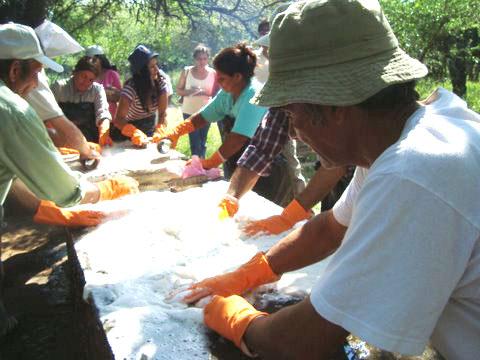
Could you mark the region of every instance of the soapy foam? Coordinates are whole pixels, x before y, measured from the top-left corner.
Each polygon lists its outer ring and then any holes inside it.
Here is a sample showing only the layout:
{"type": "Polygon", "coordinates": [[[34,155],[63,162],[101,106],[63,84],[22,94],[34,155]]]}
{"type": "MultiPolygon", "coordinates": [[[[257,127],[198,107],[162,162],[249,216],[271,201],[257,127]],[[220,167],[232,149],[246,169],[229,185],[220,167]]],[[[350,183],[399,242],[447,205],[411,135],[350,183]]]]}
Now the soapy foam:
{"type": "MultiPolygon", "coordinates": [[[[83,236],[75,245],[86,279],[84,296],[94,300],[114,355],[119,359],[208,359],[209,350],[202,319],[202,308],[189,307],[173,299],[165,299],[172,291],[195,281],[232,270],[247,261],[258,251],[266,251],[286,234],[248,238],[240,232],[241,221],[230,219],[219,221],[217,204],[227,189],[228,182],[219,181],[179,193],[161,192],[146,192],[119,199],[81,207],[105,211],[111,214],[106,221],[83,236]]],[[[325,261],[301,270],[284,275],[276,285],[280,293],[271,295],[282,297],[281,293],[309,291],[325,265],[325,261]]],[[[242,198],[236,219],[258,219],[280,213],[282,208],[251,192],[242,198]]]]}

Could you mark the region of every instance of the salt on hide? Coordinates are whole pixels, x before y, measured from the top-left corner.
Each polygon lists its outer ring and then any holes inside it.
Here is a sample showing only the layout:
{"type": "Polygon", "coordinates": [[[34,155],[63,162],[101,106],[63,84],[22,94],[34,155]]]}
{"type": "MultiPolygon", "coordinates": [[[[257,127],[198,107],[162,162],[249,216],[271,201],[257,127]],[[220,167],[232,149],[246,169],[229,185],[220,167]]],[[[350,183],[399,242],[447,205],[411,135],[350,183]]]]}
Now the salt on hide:
{"type": "MultiPolygon", "coordinates": [[[[84,295],[95,303],[116,359],[209,359],[209,351],[202,319],[202,309],[187,306],[178,302],[167,302],[166,297],[172,290],[195,281],[231,270],[247,261],[258,251],[266,251],[286,234],[246,238],[239,230],[243,218],[258,219],[280,213],[281,208],[252,192],[242,198],[236,219],[218,220],[218,203],[228,187],[228,182],[219,181],[179,193],[161,192],[146,192],[88,206],[90,208],[108,212],[123,211],[122,216],[112,216],[98,227],[92,229],[78,240],[75,246],[86,280],[84,295]]],[[[276,284],[280,293],[300,290],[308,292],[325,266],[324,262],[286,275],[276,284]]]]}

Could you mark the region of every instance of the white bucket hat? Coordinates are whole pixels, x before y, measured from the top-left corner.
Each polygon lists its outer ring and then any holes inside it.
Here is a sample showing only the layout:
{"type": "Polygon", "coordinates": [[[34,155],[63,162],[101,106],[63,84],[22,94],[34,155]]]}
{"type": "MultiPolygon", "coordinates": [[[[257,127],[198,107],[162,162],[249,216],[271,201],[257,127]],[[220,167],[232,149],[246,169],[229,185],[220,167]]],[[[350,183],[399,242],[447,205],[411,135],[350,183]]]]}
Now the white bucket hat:
{"type": "Polygon", "coordinates": [[[46,67],[58,72],[63,72],[63,67],[46,56],[43,52],[36,34],[33,29],[27,26],[13,23],[0,25],[0,59],[17,59],[19,60],[34,59],[41,63],[46,67]]]}
{"type": "Polygon", "coordinates": [[[406,82],[424,77],[428,72],[426,67],[417,60],[410,57],[401,49],[377,0],[315,0],[292,3],[287,10],[276,16],[270,34],[270,72],[268,81],[250,102],[261,106],[274,107],[294,103],[306,103],[342,106],[359,104],[391,84],[406,82]]]}
{"type": "Polygon", "coordinates": [[[49,57],[53,57],[77,53],[83,50],[83,47],[67,33],[67,32],[57,25],[47,20],[46,19],[43,23],[35,28],[35,32],[39,38],[43,47],[45,54],[49,57]]]}

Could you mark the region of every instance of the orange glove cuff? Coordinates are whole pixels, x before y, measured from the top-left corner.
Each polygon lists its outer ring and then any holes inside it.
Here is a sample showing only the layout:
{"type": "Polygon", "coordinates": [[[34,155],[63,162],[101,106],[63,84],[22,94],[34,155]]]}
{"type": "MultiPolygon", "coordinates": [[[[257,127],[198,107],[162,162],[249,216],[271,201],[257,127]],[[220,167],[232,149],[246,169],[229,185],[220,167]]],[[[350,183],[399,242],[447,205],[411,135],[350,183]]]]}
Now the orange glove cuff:
{"type": "Polygon", "coordinates": [[[69,226],[73,227],[94,226],[99,224],[104,217],[103,213],[97,211],[81,210],[69,210],[60,208],[54,203],[50,201],[42,200],[34,216],[33,220],[37,223],[52,225],[69,226]]]}
{"type": "Polygon", "coordinates": [[[182,122],[175,127],[172,132],[178,137],[192,132],[196,130],[196,129],[192,121],[188,119],[187,120],[182,122]]]}
{"type": "Polygon", "coordinates": [[[283,211],[281,215],[284,218],[291,223],[291,226],[302,220],[305,220],[310,218],[311,217],[311,213],[310,212],[305,210],[299,202],[295,199],[293,199],[290,203],[283,211]]]}
{"type": "Polygon", "coordinates": [[[206,159],[201,159],[202,166],[204,169],[208,169],[215,168],[221,165],[225,160],[219,151],[216,151],[212,156],[206,159]]]}
{"type": "Polygon", "coordinates": [[[137,146],[141,146],[145,145],[148,141],[148,139],[146,135],[140,130],[133,125],[131,124],[127,124],[122,128],[121,133],[125,136],[130,137],[133,144],[137,146]]]}
{"type": "Polygon", "coordinates": [[[214,297],[210,303],[204,308],[204,321],[207,326],[224,337],[234,342],[237,347],[241,348],[242,339],[245,332],[251,321],[261,316],[268,316],[268,314],[257,310],[243,298],[236,295],[234,295],[226,298],[219,296],[214,297]]]}

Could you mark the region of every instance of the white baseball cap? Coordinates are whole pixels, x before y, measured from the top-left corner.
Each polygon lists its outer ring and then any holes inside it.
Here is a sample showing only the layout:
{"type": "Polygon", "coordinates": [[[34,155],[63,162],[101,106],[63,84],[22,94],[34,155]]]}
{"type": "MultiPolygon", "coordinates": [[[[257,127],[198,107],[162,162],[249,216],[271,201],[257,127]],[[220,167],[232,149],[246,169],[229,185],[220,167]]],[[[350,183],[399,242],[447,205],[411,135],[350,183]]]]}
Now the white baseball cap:
{"type": "Polygon", "coordinates": [[[45,53],[48,57],[52,57],[73,54],[85,49],[65,31],[57,25],[47,20],[46,20],[34,29],[43,47],[45,53]]]}
{"type": "Polygon", "coordinates": [[[86,56],[90,56],[91,57],[98,55],[103,55],[104,53],[104,51],[102,47],[98,45],[92,45],[88,47],[87,47],[85,51],[86,56]]]}
{"type": "Polygon", "coordinates": [[[63,72],[63,67],[46,56],[43,51],[37,36],[32,28],[27,26],[14,23],[7,23],[9,24],[0,25],[0,59],[17,59],[19,60],[34,59],[41,63],[46,67],[58,72],[63,72]]]}

